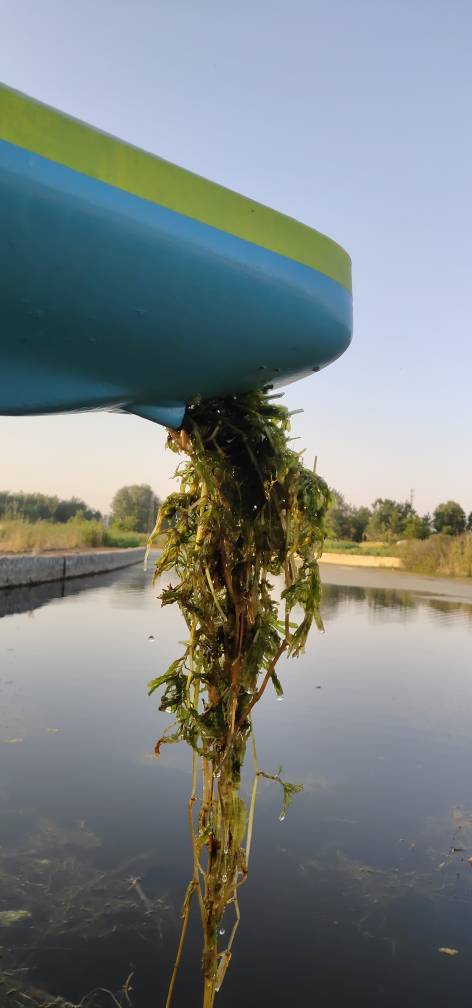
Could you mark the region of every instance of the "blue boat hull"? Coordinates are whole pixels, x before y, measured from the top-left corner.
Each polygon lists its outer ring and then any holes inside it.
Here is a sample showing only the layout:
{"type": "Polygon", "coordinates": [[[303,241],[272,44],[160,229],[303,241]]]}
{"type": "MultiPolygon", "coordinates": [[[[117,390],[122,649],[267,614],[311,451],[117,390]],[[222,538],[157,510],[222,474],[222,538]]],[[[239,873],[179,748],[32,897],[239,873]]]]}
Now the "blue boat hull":
{"type": "Polygon", "coordinates": [[[353,300],[347,289],[324,273],[273,251],[108,184],[5,141],[0,142],[0,414],[18,415],[97,409],[124,409],[178,427],[187,401],[197,397],[219,396],[289,382],[322,368],[341,355],[351,341],[353,300]]]}

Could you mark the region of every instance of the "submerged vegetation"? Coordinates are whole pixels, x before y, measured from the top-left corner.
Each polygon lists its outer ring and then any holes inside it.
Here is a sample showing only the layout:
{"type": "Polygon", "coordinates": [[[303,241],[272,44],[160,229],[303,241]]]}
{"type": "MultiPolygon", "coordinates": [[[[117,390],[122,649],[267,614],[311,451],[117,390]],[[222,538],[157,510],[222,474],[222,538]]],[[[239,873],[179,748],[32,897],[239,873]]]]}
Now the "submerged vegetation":
{"type": "Polygon", "coordinates": [[[91,948],[100,946],[104,964],[113,962],[122,939],[132,958],[143,942],[147,947],[160,945],[164,934],[174,931],[174,913],[165,893],[157,895],[141,878],[142,872],[152,874],[153,854],[144,852],[107,870],[99,864],[100,838],[81,820],[66,824],[25,809],[6,809],[2,806],[2,841],[0,854],[0,1008],[113,1008],[132,1008],[132,972],[120,961],[117,972],[122,978],[120,989],[111,991],[100,985],[84,994],[82,976],[87,974],[91,948]],[[68,989],[65,993],[61,988],[63,982],[68,989]]]}
{"type": "MultiPolygon", "coordinates": [[[[7,842],[0,845],[0,920],[0,1008],[130,1008],[157,1003],[142,984],[143,963],[152,958],[159,974],[161,957],[175,930],[175,915],[166,893],[156,890],[155,870],[160,856],[149,850],[104,869],[101,839],[82,820],[68,823],[38,815],[28,808],[6,811],[2,806],[2,826],[13,818],[21,825],[20,838],[14,828],[7,842]],[[91,970],[89,964],[95,950],[99,952],[91,970]]],[[[345,820],[340,820],[337,842],[309,839],[301,861],[299,850],[284,850],[284,858],[291,867],[290,881],[294,902],[303,895],[316,909],[312,922],[314,942],[318,934],[337,935],[341,954],[365,955],[388,965],[389,960],[402,970],[402,953],[411,964],[411,933],[406,922],[411,920],[412,908],[422,911],[428,921],[439,921],[438,941],[433,941],[429,925],[424,936],[430,953],[436,956],[457,941],[460,954],[467,949],[450,926],[462,904],[466,909],[470,902],[472,882],[472,812],[459,803],[448,810],[443,806],[438,817],[417,820],[414,836],[399,839],[386,859],[360,860],[358,844],[347,841],[345,820]]],[[[416,953],[421,946],[421,931],[414,937],[416,953]]]]}
{"type": "Polygon", "coordinates": [[[287,783],[278,774],[263,774],[258,767],[251,714],[269,686],[283,694],[276,668],[282,656],[298,656],[303,649],[313,620],[321,631],[318,559],[323,547],[324,519],[330,494],[326,483],[302,465],[301,454],[289,448],[290,413],[264,392],[190,405],[182,431],[169,433],[169,448],[188,457],[177,469],[181,487],[163,503],[150,544],[166,529],[163,548],[156,564],[156,578],[171,571],[172,581],[161,593],[162,605],[178,604],[189,631],[181,654],[149,686],[149,691],[163,690],[159,709],[170,713],[175,720],[155,747],[158,756],[162,745],[184,740],[193,748],[193,777],[188,809],[193,855],[193,874],[185,895],[181,938],[166,1004],[170,1006],[193,896],[197,897],[203,929],[203,1007],[211,1008],[226,973],[239,920],[238,889],[247,877],[258,778],[265,775],[282,786],[281,820],[298,786],[287,783]],[[249,809],[240,796],[241,768],[249,740],[255,761],[255,778],[249,809]],[[228,905],[234,909],[234,925],[227,944],[220,948],[221,923],[228,905]]]}

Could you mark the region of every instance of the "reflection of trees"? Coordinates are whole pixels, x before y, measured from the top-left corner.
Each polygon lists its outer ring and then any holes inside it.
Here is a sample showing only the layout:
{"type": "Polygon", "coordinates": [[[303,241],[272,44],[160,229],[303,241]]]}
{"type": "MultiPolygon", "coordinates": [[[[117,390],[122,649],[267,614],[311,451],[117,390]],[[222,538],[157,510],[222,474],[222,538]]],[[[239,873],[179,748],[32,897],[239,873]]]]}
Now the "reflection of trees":
{"type": "Polygon", "coordinates": [[[368,588],[366,591],[366,598],[370,609],[376,612],[383,612],[386,610],[400,612],[404,614],[418,609],[419,600],[413,593],[404,591],[403,592],[389,589],[373,588],[368,588]]]}
{"type": "Polygon", "coordinates": [[[345,586],[323,583],[322,588],[322,612],[324,618],[329,618],[335,615],[342,609],[353,604],[364,603],[366,592],[364,588],[353,586],[345,586]]]}
{"type": "Polygon", "coordinates": [[[454,603],[438,598],[432,598],[428,600],[428,606],[447,620],[447,618],[455,614],[461,614],[465,620],[472,621],[472,605],[465,603],[454,603]]]}
{"type": "Polygon", "coordinates": [[[419,612],[422,608],[431,609],[436,614],[446,619],[459,614],[472,622],[472,605],[467,603],[416,594],[410,591],[400,591],[392,589],[323,584],[322,591],[322,608],[323,616],[327,621],[339,614],[342,610],[352,606],[367,605],[374,619],[384,620],[387,612],[400,614],[407,616],[419,612]]]}
{"type": "Polygon", "coordinates": [[[401,592],[391,589],[362,587],[358,586],[344,586],[328,584],[324,584],[322,590],[322,601],[323,615],[328,618],[343,608],[354,605],[362,605],[366,603],[373,612],[383,612],[387,610],[406,611],[417,610],[419,602],[418,598],[410,592],[401,592]]]}
{"type": "MultiPolygon", "coordinates": [[[[328,621],[341,613],[343,609],[367,603],[374,616],[384,617],[386,609],[404,613],[417,611],[423,606],[432,610],[440,617],[446,619],[456,614],[462,615],[464,619],[472,621],[472,604],[415,594],[411,592],[380,588],[366,588],[358,586],[322,584],[322,609],[324,618],[328,621]]],[[[131,593],[137,598],[142,595],[144,605],[144,589],[151,575],[144,572],[140,564],[123,570],[67,580],[0,590],[0,617],[34,610],[53,600],[89,590],[112,586],[117,597],[131,593]]],[[[153,568],[151,560],[148,567],[153,568]]]]}

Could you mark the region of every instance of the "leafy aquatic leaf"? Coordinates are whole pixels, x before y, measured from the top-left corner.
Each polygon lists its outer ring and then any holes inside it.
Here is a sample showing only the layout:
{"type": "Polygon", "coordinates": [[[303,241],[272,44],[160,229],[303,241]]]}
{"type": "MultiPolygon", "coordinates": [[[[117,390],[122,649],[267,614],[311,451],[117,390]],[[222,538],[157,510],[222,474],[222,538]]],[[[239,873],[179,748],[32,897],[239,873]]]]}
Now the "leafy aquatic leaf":
{"type": "Polygon", "coordinates": [[[185,660],[185,656],[173,661],[164,674],[150,681],[147,687],[148,691],[148,695],[152,695],[159,687],[169,680],[175,678],[180,672],[185,660]]]}

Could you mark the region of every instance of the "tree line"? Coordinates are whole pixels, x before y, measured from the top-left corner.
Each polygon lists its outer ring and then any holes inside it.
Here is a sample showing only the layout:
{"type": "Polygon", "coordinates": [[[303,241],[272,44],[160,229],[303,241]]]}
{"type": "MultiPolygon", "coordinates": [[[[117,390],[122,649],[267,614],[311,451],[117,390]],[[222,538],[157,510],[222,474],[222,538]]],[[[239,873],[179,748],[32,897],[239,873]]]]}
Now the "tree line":
{"type": "MultiPolygon", "coordinates": [[[[356,507],[348,503],[339,491],[332,489],[330,506],[327,518],[327,538],[338,540],[365,541],[393,541],[401,539],[425,539],[436,533],[455,536],[472,530],[472,512],[467,516],[460,504],[451,500],[439,504],[432,514],[419,515],[410,501],[399,502],[386,498],[377,498],[371,507],[363,506],[356,507]]],[[[60,523],[80,519],[100,521],[106,520],[124,530],[148,534],[153,528],[160,502],[152,488],[146,484],[122,486],[113,497],[110,516],[105,520],[100,511],[92,508],[77,496],[67,499],[35,493],[0,491],[0,519],[19,519],[30,522],[45,520],[60,523]]]]}
{"type": "Polygon", "coordinates": [[[329,538],[338,540],[365,541],[393,541],[403,539],[426,539],[433,534],[456,536],[472,530],[472,511],[468,516],[459,503],[449,500],[439,504],[432,514],[419,515],[410,501],[399,502],[386,498],[377,498],[370,508],[365,506],[356,507],[346,502],[342,494],[333,489],[327,520],[327,534],[329,538]]]}
{"type": "Polygon", "coordinates": [[[20,519],[31,522],[46,520],[60,523],[64,523],[74,518],[79,517],[89,520],[102,520],[102,515],[99,511],[89,507],[84,501],[77,497],[62,499],[56,496],[50,496],[39,493],[31,493],[0,491],[0,519],[20,519]]]}
{"type": "Polygon", "coordinates": [[[106,520],[100,511],[92,508],[81,499],[75,496],[69,499],[64,499],[39,493],[0,491],[0,520],[21,520],[27,522],[48,521],[58,523],[65,523],[72,520],[106,521],[116,525],[124,530],[145,533],[152,530],[160,503],[159,499],[149,485],[131,485],[120,488],[113,497],[110,517],[106,520]]]}

